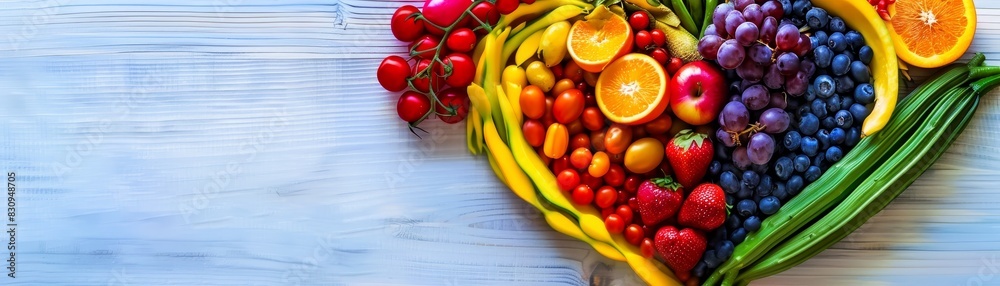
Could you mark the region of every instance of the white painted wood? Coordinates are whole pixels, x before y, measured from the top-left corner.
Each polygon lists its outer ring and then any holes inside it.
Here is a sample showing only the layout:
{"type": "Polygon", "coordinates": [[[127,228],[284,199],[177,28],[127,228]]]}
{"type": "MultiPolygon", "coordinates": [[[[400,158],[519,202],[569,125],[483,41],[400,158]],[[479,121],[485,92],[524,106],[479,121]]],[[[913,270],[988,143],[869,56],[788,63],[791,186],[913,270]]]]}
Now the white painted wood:
{"type": "MultiPolygon", "coordinates": [[[[405,2],[365,0],[214,0],[210,1],[20,0],[0,3],[0,168],[17,173],[17,279],[0,278],[4,285],[583,285],[595,270],[625,286],[637,282],[625,265],[602,259],[584,244],[550,230],[533,210],[498,184],[483,159],[466,154],[462,126],[425,125],[432,133],[419,141],[394,117],[395,94],[382,91],[374,80],[375,67],[384,56],[405,51],[390,35],[387,23],[392,10],[405,2]]],[[[843,242],[802,265],[758,284],[765,285],[999,285],[1000,194],[996,193],[1000,166],[1000,92],[987,95],[974,121],[947,154],[892,205],[843,242]]],[[[1000,1],[979,0],[979,32],[971,50],[985,52],[994,64],[1000,63],[1000,1]]]]}

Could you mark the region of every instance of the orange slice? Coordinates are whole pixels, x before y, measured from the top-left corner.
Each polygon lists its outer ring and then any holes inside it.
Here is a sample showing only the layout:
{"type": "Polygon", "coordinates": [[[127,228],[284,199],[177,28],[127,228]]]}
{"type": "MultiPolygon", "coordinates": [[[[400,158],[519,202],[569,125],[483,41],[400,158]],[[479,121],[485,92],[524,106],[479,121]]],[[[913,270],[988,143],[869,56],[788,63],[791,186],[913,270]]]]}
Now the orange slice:
{"type": "Polygon", "coordinates": [[[647,55],[639,53],[632,53],[621,57],[604,68],[597,81],[595,89],[598,107],[607,118],[614,122],[625,124],[641,124],[651,121],[661,115],[667,107],[669,102],[668,89],[668,79],[666,71],[656,60],[647,55]]]}
{"type": "Polygon", "coordinates": [[[615,59],[627,54],[631,49],[633,41],[633,34],[630,26],[624,18],[615,14],[600,4],[596,9],[583,20],[577,21],[571,27],[567,41],[568,51],[573,60],[584,70],[595,73],[601,72],[605,67],[615,59]]]}
{"type": "Polygon", "coordinates": [[[964,54],[971,44],[976,30],[977,20],[975,8],[972,0],[900,0],[888,8],[892,19],[887,23],[898,57],[904,61],[914,66],[929,68],[940,67],[955,61],[964,54]]]}

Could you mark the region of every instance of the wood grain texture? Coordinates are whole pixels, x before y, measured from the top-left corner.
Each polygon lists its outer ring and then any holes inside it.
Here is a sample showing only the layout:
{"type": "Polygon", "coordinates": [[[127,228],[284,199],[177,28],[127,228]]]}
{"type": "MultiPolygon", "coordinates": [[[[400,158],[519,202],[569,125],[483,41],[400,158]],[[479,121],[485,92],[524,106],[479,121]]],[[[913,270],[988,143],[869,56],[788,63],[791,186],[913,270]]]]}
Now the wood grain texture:
{"type": "MultiPolygon", "coordinates": [[[[394,116],[395,94],[382,91],[373,76],[381,58],[405,51],[390,35],[387,22],[395,6],[422,1],[330,0],[222,0],[200,1],[36,0],[1,2],[0,15],[0,167],[18,173],[18,278],[0,278],[3,285],[583,285],[592,274],[613,278],[617,286],[638,283],[626,265],[605,260],[584,244],[549,230],[538,213],[497,183],[483,158],[469,156],[463,143],[464,127],[432,122],[423,127],[432,132],[417,140],[394,116]]],[[[882,213],[832,249],[783,274],[761,281],[760,285],[1000,285],[997,256],[1000,252],[1000,193],[996,192],[1000,176],[1000,92],[987,95],[974,121],[940,161],[882,213]]],[[[978,0],[979,31],[970,52],[984,51],[994,64],[1000,64],[1000,1],[978,0]]],[[[926,77],[926,71],[914,71],[918,81],[926,77]]]]}

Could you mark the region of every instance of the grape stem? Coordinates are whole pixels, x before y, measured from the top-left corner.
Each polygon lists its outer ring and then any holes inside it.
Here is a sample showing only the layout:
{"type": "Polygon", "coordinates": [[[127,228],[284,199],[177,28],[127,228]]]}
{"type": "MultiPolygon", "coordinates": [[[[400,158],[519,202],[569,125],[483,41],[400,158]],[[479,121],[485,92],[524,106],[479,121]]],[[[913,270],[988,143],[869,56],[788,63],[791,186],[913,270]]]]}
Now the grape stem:
{"type": "Polygon", "coordinates": [[[724,131],[730,134],[731,138],[735,144],[735,146],[740,146],[741,143],[739,138],[744,135],[752,135],[758,132],[765,130],[766,126],[765,124],[759,122],[751,124],[745,129],[741,131],[737,132],[729,131],[724,131]]]}

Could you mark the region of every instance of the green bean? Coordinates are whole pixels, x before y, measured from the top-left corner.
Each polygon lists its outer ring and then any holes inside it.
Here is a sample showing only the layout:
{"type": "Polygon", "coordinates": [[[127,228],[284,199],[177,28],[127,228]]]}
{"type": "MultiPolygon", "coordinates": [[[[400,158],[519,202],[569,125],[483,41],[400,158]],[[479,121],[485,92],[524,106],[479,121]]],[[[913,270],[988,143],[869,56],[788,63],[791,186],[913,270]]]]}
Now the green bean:
{"type": "Polygon", "coordinates": [[[699,32],[691,15],[684,4],[683,0],[671,0],[673,12],[679,17],[681,24],[681,26],[691,34],[694,35],[699,32]]]}

